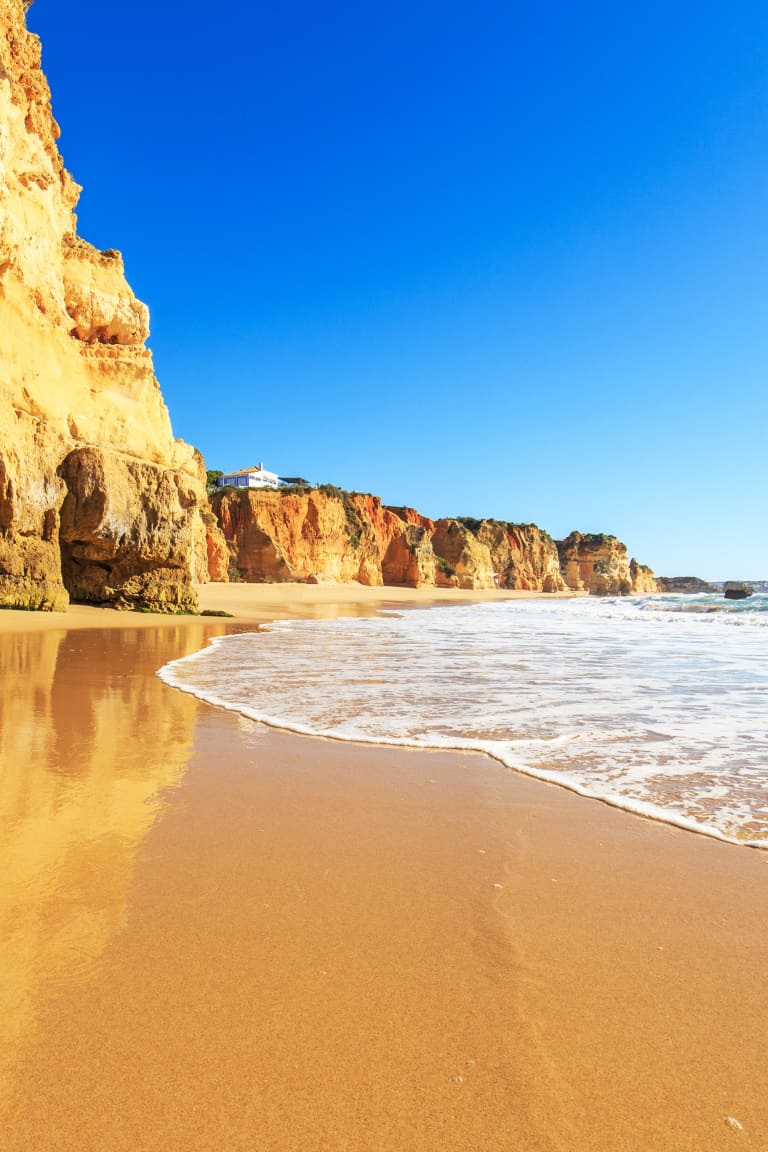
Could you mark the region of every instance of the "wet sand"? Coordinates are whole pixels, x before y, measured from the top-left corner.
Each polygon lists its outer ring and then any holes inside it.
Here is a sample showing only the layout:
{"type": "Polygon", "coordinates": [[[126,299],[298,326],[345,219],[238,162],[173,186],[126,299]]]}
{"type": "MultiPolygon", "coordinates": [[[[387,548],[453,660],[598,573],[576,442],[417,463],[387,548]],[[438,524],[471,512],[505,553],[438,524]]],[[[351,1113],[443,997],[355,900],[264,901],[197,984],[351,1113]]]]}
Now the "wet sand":
{"type": "MultiPolygon", "coordinates": [[[[152,674],[158,666],[238,624],[232,621],[164,620],[86,610],[35,626],[0,613],[2,820],[0,1090],[3,1150],[130,1152],[164,1150],[393,1150],[639,1152],[768,1148],[767,1014],[768,856],[652,823],[509,771],[481,756],[364,747],[279,733],[209,707],[167,687],[152,674]]],[[[333,612],[333,592],[351,612],[375,609],[367,590],[304,589],[285,606],[286,586],[251,592],[235,587],[224,609],[241,597],[240,618],[333,612]]]]}
{"type": "MultiPolygon", "coordinates": [[[[383,604],[416,607],[434,604],[465,603],[540,598],[542,594],[528,591],[439,589],[435,588],[371,587],[355,584],[281,584],[210,583],[196,586],[202,611],[223,611],[236,622],[254,624],[280,618],[334,618],[342,614],[361,615],[374,613],[383,604]]],[[[170,616],[108,610],[74,603],[65,613],[47,613],[0,610],[0,636],[7,633],[94,629],[152,629],[164,622],[171,622],[178,627],[198,628],[207,621],[194,616],[170,616]]],[[[582,593],[565,592],[547,595],[549,599],[574,598],[582,593]]]]}

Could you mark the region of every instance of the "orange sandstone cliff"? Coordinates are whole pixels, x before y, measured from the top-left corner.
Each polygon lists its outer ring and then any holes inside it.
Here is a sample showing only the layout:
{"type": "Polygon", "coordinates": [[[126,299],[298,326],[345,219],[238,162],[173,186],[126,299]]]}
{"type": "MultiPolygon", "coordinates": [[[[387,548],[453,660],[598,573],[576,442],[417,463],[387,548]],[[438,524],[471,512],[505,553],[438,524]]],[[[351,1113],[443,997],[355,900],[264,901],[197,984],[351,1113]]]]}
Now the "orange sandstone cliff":
{"type": "Polygon", "coordinates": [[[631,585],[631,593],[638,594],[654,593],[662,591],[662,587],[660,582],[655,576],[652,570],[649,566],[639,564],[637,560],[633,557],[630,561],[629,565],[631,585]]]}
{"type": "Polygon", "coordinates": [[[40,67],[40,41],[25,28],[26,0],[0,0],[0,605],[64,609],[70,598],[118,606],[186,610],[197,604],[191,581],[208,576],[206,533],[201,514],[207,507],[202,460],[192,447],[174,439],[147,345],[148,308],[136,299],[126,281],[120,253],[95,249],[77,235],[74,211],[80,190],[63,166],[56,142],[60,132],[51,112],[49,87],[40,67]]]}
{"type": "Polygon", "coordinates": [[[557,543],[562,574],[568,587],[576,591],[586,591],[593,595],[619,595],[654,592],[660,589],[651,569],[633,559],[629,561],[626,546],[614,536],[605,534],[583,534],[575,530],[565,539],[557,543]]]}
{"type": "Polygon", "coordinates": [[[560,570],[559,557],[555,541],[544,531],[532,524],[516,524],[490,519],[478,521],[465,519],[462,523],[472,528],[479,542],[488,548],[498,586],[511,589],[551,592],[566,591],[567,587],[560,570]]]}
{"type": "Polygon", "coordinates": [[[412,509],[383,506],[376,496],[344,492],[329,485],[314,489],[254,490],[219,489],[210,500],[229,551],[229,578],[249,582],[297,581],[312,582],[353,580],[368,585],[403,585],[413,587],[505,588],[548,592],[573,591],[612,595],[658,590],[652,570],[627,559],[627,548],[614,537],[573,535],[559,544],[537,526],[468,518],[431,520],[412,509]]]}

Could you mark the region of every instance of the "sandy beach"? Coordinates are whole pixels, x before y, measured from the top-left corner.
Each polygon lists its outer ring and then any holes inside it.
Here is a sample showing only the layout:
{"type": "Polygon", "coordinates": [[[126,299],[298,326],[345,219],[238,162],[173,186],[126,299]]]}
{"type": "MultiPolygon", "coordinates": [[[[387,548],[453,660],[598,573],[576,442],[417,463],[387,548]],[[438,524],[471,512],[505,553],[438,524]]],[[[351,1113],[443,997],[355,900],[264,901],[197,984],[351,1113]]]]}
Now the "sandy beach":
{"type": "Polygon", "coordinates": [[[517,774],[480,755],[379,748],[294,736],[207,706],[161,683],[155,670],[223,633],[276,618],[373,613],[382,603],[412,605],[520,596],[337,586],[235,584],[202,587],[201,607],[231,612],[234,618],[162,617],[76,607],[64,615],[0,612],[2,819],[0,913],[3,984],[0,993],[0,1146],[9,1152],[139,1152],[225,1150],[416,1152],[702,1152],[768,1148],[768,1073],[765,1060],[768,855],[644,820],[517,774]]]}

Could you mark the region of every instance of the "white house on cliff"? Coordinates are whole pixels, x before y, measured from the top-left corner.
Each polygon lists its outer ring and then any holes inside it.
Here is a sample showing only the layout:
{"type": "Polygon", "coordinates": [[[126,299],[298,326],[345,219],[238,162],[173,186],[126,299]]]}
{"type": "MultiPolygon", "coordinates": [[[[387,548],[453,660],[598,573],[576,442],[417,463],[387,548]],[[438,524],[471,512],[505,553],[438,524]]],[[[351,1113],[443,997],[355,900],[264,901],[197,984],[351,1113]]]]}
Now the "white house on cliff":
{"type": "Polygon", "coordinates": [[[256,466],[220,476],[217,480],[217,487],[231,486],[238,488],[248,488],[252,489],[265,488],[277,489],[279,485],[279,479],[278,474],[266,470],[262,461],[256,466]]]}

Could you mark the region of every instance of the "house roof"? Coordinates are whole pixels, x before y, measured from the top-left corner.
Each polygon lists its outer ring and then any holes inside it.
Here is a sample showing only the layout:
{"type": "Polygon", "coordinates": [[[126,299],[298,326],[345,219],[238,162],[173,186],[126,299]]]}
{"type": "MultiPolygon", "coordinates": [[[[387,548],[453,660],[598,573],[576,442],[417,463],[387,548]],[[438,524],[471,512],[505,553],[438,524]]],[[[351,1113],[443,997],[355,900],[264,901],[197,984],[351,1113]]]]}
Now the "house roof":
{"type": "Polygon", "coordinates": [[[254,473],[263,473],[271,475],[276,475],[276,473],[272,473],[260,466],[257,465],[252,467],[236,471],[228,472],[224,472],[223,475],[230,476],[239,476],[250,475],[254,473]]]}

